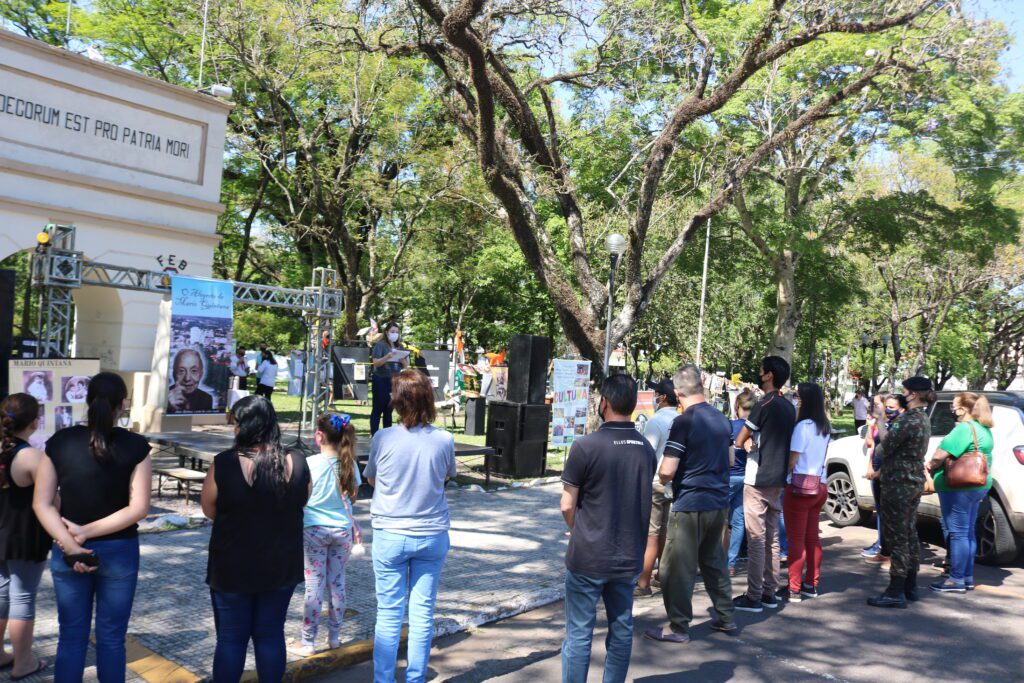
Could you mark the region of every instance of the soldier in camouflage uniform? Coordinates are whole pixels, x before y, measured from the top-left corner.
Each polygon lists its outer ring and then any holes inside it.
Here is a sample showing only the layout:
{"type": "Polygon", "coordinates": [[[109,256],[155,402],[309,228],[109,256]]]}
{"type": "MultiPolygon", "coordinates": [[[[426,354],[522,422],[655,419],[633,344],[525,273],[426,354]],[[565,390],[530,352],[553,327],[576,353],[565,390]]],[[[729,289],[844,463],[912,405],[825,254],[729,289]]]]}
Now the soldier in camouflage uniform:
{"type": "Polygon", "coordinates": [[[891,423],[877,448],[881,451],[881,514],[884,534],[891,547],[890,585],[882,595],[868,599],[868,605],[880,607],[906,608],[908,600],[917,600],[917,576],[920,564],[920,543],[916,527],[917,511],[925,480],[924,459],[927,453],[931,431],[927,408],[935,399],[931,381],[924,377],[912,377],[903,383],[909,406],[908,410],[891,423]]]}

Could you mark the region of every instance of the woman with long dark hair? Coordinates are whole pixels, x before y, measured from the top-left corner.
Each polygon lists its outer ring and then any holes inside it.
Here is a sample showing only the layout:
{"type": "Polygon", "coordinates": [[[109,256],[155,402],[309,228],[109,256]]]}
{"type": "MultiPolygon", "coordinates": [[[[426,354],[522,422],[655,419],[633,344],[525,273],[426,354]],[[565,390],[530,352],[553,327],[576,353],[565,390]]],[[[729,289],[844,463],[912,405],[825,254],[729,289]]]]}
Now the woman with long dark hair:
{"type": "Polygon", "coordinates": [[[439,579],[449,548],[450,517],[445,494],[445,482],[456,474],[453,435],[432,425],[436,415],[432,386],[428,376],[415,370],[405,370],[394,377],[392,400],[401,422],[377,433],[372,439],[369,458],[364,473],[374,490],[370,511],[374,533],[372,553],[376,585],[377,609],[374,644],[374,683],[393,683],[407,595],[409,607],[408,664],[405,680],[409,683],[420,683],[425,680],[433,632],[433,613],[439,579]]]}
{"type": "Polygon", "coordinates": [[[370,419],[370,431],[372,436],[379,430],[382,419],[384,428],[392,426],[392,378],[408,366],[408,354],[403,352],[403,347],[400,341],[401,331],[398,323],[390,323],[384,328],[385,336],[372,346],[371,357],[373,370],[372,379],[372,405],[370,419]]]}
{"type": "Polygon", "coordinates": [[[115,426],[123,413],[128,390],[120,375],[103,371],[92,378],[87,391],[87,425],[78,425],[56,432],[47,442],[46,453],[37,470],[33,507],[42,526],[54,539],[50,563],[58,610],[59,638],[54,674],[56,682],[80,681],[84,669],[94,603],[96,624],[95,639],[97,677],[105,683],[125,680],[126,662],[125,639],[139,572],[139,546],[136,524],[149,513],[151,482],[150,444],[144,437],[115,426]],[[60,510],[55,502],[60,491],[60,510]]]}
{"type": "Polygon", "coordinates": [[[787,484],[784,490],[783,507],[789,542],[788,591],[783,589],[782,594],[793,602],[818,596],[822,550],[819,533],[819,517],[827,497],[825,478],[825,460],[831,433],[831,425],[826,412],[824,397],[821,387],[815,383],[800,383],[797,389],[799,405],[796,425],[791,440],[787,484]]]}
{"type": "Polygon", "coordinates": [[[201,497],[202,510],[214,522],[209,545],[207,582],[210,587],[217,637],[213,668],[214,683],[238,682],[242,675],[249,641],[253,641],[258,678],[263,681],[280,681],[285,672],[286,654],[284,627],[289,602],[296,586],[303,580],[303,508],[310,494],[310,477],[304,456],[289,453],[281,446],[278,419],[272,404],[264,397],[248,396],[235,403],[230,413],[235,426],[235,446],[217,455],[206,476],[201,497]]]}
{"type": "Polygon", "coordinates": [[[339,647],[346,602],[346,565],[354,544],[362,543],[361,530],[354,517],[353,506],[361,482],[355,457],[356,435],[349,414],[326,413],[319,417],[314,438],[321,452],[306,459],[312,482],[312,491],[304,512],[303,542],[305,559],[305,604],[301,641],[290,649],[298,654],[309,656],[316,652],[316,639],[325,590],[329,593],[328,643],[331,649],[339,647]]]}
{"type": "Polygon", "coordinates": [[[32,654],[35,598],[52,540],[39,523],[32,509],[35,481],[39,464],[46,455],[29,445],[29,438],[37,430],[39,422],[39,402],[29,394],[19,393],[8,396],[0,405],[0,668],[11,668],[11,680],[20,680],[44,668],[47,663],[32,654]],[[13,654],[9,655],[3,649],[3,634],[9,628],[13,654]]]}

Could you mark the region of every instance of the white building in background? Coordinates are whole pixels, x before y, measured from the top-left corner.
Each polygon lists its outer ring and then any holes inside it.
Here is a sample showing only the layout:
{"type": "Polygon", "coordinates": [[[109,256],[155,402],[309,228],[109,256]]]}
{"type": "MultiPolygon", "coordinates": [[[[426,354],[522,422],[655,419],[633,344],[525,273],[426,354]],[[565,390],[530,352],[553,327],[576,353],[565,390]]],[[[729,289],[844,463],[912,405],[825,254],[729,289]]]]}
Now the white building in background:
{"type": "MultiPolygon", "coordinates": [[[[219,241],[214,227],[225,206],[219,202],[227,115],[232,107],[229,103],[0,30],[0,259],[35,247],[35,235],[48,223],[68,223],[77,226],[77,247],[88,260],[149,270],[170,270],[193,276],[211,276],[214,249],[219,241]]],[[[145,395],[144,379],[151,370],[160,311],[161,295],[85,286],[75,294],[76,316],[73,345],[76,357],[100,357],[102,368],[120,371],[132,380],[135,396],[145,395]]],[[[136,411],[142,401],[133,401],[133,420],[141,417],[136,411]]]]}

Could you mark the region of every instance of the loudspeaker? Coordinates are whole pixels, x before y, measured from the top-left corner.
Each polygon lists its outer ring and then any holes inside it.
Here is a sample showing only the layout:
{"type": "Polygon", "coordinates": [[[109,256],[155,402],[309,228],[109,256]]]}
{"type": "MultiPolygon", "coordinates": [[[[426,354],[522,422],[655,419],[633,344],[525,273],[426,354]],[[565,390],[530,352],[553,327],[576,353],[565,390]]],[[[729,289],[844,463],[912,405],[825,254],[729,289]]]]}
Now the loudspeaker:
{"type": "Polygon", "coordinates": [[[486,398],[469,398],[466,400],[465,421],[465,435],[470,435],[475,436],[486,435],[486,398]]]}
{"type": "Polygon", "coordinates": [[[488,405],[488,417],[486,445],[494,449],[495,472],[511,475],[518,478],[543,476],[546,466],[546,457],[551,408],[546,405],[532,405],[502,401],[491,401],[488,405]]]}
{"type": "Polygon", "coordinates": [[[515,335],[510,338],[508,357],[509,372],[507,400],[511,402],[529,404],[544,404],[547,385],[547,372],[551,354],[551,341],[549,337],[532,335],[515,335]]]}
{"type": "Polygon", "coordinates": [[[16,272],[12,270],[0,270],[0,397],[6,397],[8,393],[8,362],[10,358],[13,345],[13,327],[16,281],[16,272]]]}

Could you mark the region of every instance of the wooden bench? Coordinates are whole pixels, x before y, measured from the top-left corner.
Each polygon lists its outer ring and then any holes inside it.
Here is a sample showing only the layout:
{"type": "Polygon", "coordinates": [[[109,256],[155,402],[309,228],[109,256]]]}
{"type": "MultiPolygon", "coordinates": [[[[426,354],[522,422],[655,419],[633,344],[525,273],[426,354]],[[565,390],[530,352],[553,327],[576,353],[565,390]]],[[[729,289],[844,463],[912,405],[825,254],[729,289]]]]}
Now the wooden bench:
{"type": "Polygon", "coordinates": [[[202,483],[205,479],[206,473],[182,467],[173,467],[169,468],[156,468],[154,471],[158,478],[158,496],[162,495],[162,481],[164,477],[176,480],[179,494],[183,484],[185,488],[185,497],[187,506],[190,502],[190,486],[194,483],[202,483]]]}

